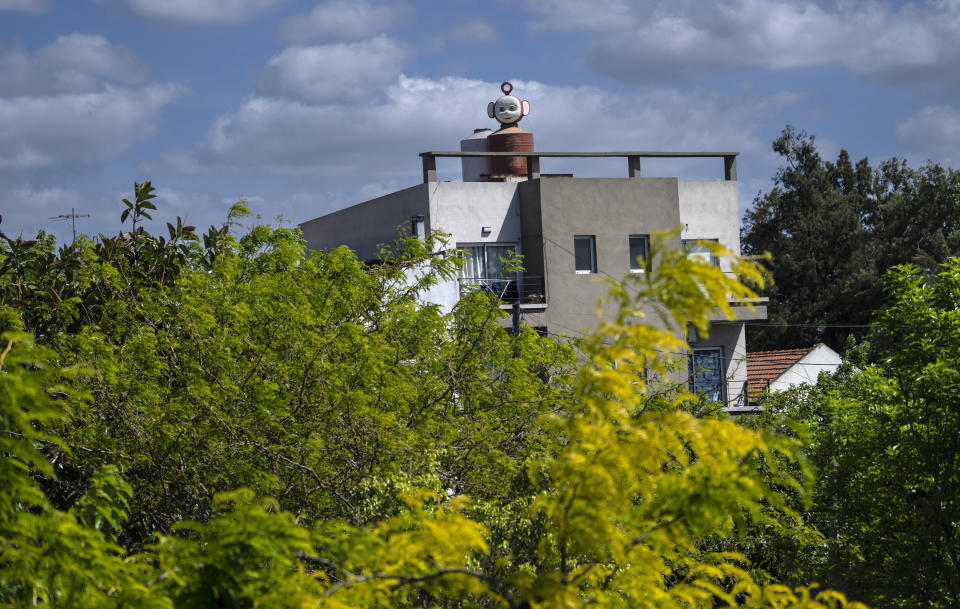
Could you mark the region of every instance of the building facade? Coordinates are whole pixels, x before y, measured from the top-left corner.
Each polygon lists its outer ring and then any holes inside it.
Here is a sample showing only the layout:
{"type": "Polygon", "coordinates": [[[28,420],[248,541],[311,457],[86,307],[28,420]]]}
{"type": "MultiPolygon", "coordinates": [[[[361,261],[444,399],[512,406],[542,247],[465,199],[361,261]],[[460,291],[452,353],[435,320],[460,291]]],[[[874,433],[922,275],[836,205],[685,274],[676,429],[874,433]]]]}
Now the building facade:
{"type": "MultiPolygon", "coordinates": [[[[549,333],[576,336],[596,325],[597,304],[606,289],[599,277],[621,278],[632,272],[641,272],[653,231],[682,227],[675,247],[688,246],[691,256],[710,255],[697,249],[694,240],[716,240],[738,255],[739,251],[738,189],[736,178],[736,153],[679,153],[659,152],[562,153],[532,152],[532,136],[528,150],[491,150],[485,141],[493,134],[482,129],[462,142],[460,152],[423,152],[423,183],[300,224],[308,247],[321,250],[347,244],[362,259],[375,261],[382,245],[394,242],[399,231],[417,235],[440,229],[450,236],[450,245],[467,254],[460,278],[437,286],[428,298],[450,309],[466,289],[491,290],[510,308],[517,304],[523,323],[549,333]],[[642,159],[652,157],[712,157],[718,160],[718,179],[689,181],[675,178],[646,178],[639,175],[642,159]],[[626,176],[618,178],[577,178],[570,175],[542,175],[538,169],[544,157],[623,157],[626,176]],[[464,181],[442,182],[436,180],[436,159],[446,157],[460,157],[464,181]],[[500,261],[512,251],[522,256],[523,272],[507,272],[500,261]],[[507,167],[500,159],[525,160],[507,167]]],[[[724,403],[732,410],[745,406],[745,321],[767,317],[763,303],[734,303],[738,317],[733,323],[719,317],[707,336],[692,337],[689,379],[694,389],[724,403]]],[[[712,261],[728,272],[731,261],[721,259],[712,261]]]]}

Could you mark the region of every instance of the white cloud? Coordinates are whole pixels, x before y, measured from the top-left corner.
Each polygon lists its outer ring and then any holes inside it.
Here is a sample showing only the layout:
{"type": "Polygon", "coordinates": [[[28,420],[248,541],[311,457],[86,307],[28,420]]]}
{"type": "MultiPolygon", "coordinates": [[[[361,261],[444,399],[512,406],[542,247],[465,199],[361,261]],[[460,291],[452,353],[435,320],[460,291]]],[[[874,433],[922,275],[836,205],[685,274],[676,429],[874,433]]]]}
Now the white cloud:
{"type": "MultiPolygon", "coordinates": [[[[486,116],[486,103],[498,94],[499,84],[452,77],[437,79],[401,77],[385,91],[383,98],[359,103],[334,103],[312,104],[294,100],[258,97],[246,99],[236,110],[218,118],[196,151],[197,160],[204,166],[241,168],[245,171],[293,173],[321,178],[353,178],[373,183],[420,175],[419,151],[452,149],[476,127],[496,127],[486,116]]],[[[731,150],[769,155],[766,138],[759,135],[763,121],[780,122],[782,111],[797,100],[793,94],[765,97],[752,95],[732,97],[705,91],[682,92],[670,89],[650,89],[640,94],[619,94],[591,87],[562,87],[533,82],[514,81],[518,95],[531,101],[532,111],[521,126],[534,132],[538,150],[613,150],[618,149],[731,150]]]]}
{"type": "Polygon", "coordinates": [[[288,97],[316,103],[335,103],[363,101],[396,79],[407,56],[405,49],[389,38],[382,35],[367,41],[352,43],[340,43],[318,46],[295,46],[287,48],[269,60],[257,89],[262,95],[288,97]]]}
{"type": "Polygon", "coordinates": [[[875,0],[856,0],[829,4],[780,0],[723,0],[709,4],[692,0],[658,0],[640,3],[621,0],[599,0],[587,4],[573,0],[528,1],[525,6],[535,15],[530,24],[534,29],[583,31],[593,35],[586,61],[598,69],[629,81],[680,75],[695,76],[717,70],[756,67],[777,70],[838,64],[860,75],[934,80],[960,68],[960,3],[950,0],[920,4],[908,3],[897,9],[875,0]]]}
{"type": "MultiPolygon", "coordinates": [[[[88,213],[87,207],[81,195],[72,189],[57,187],[38,187],[28,184],[23,184],[16,186],[11,186],[0,190],[0,205],[3,209],[0,231],[12,238],[22,235],[26,239],[33,238],[40,228],[55,235],[62,241],[71,237],[71,221],[51,219],[55,216],[69,214],[73,207],[78,214],[88,213]]],[[[82,233],[86,219],[77,219],[78,233],[82,233]]]]}
{"type": "Polygon", "coordinates": [[[0,82],[0,95],[34,95],[67,92],[85,92],[103,90],[106,81],[127,84],[138,84],[146,81],[150,71],[126,48],[113,45],[103,36],[73,33],[56,38],[54,42],[38,49],[33,55],[17,47],[0,53],[0,73],[4,74],[0,82]]]}
{"type": "Polygon", "coordinates": [[[0,98],[0,125],[5,126],[0,132],[0,171],[7,169],[18,170],[49,166],[61,161],[84,163],[96,163],[117,158],[130,147],[156,130],[161,108],[184,93],[182,86],[169,84],[163,85],[155,84],[136,89],[110,88],[100,92],[64,94],[45,97],[28,96],[0,98]]]}
{"type": "Polygon", "coordinates": [[[37,187],[27,184],[7,189],[4,193],[3,197],[9,208],[30,210],[30,214],[34,215],[38,212],[47,213],[60,212],[65,209],[68,214],[71,207],[78,207],[82,199],[75,190],[56,187],[37,187]]]}
{"type": "Polygon", "coordinates": [[[899,145],[907,151],[912,162],[922,163],[930,160],[949,166],[957,166],[960,162],[960,110],[951,106],[927,106],[896,126],[896,138],[899,145]]]}
{"type": "Polygon", "coordinates": [[[489,21],[482,19],[472,19],[455,23],[450,30],[449,36],[455,41],[492,42],[499,38],[497,31],[489,21]]]}
{"type": "Polygon", "coordinates": [[[189,24],[239,23],[282,5],[286,0],[125,0],[131,10],[147,17],[189,24]]]}
{"type": "Polygon", "coordinates": [[[0,11],[14,11],[38,13],[48,11],[48,4],[47,0],[0,0],[0,11]]]}
{"type": "Polygon", "coordinates": [[[526,0],[524,3],[528,11],[537,15],[537,20],[530,22],[533,29],[599,31],[624,28],[626,23],[633,23],[636,18],[637,7],[628,0],[594,0],[588,3],[571,0],[526,0]]]}
{"type": "Polygon", "coordinates": [[[310,13],[296,15],[285,20],[279,29],[279,35],[286,41],[296,43],[306,43],[320,41],[335,41],[366,38],[386,30],[413,12],[406,2],[396,2],[388,4],[376,4],[361,0],[330,0],[316,6],[310,13]]]}
{"type": "Polygon", "coordinates": [[[0,148],[0,172],[20,171],[54,166],[61,162],[87,164],[113,160],[136,143],[153,133],[158,125],[161,108],[186,92],[182,86],[173,84],[146,84],[150,70],[123,46],[112,45],[104,36],[73,33],[63,36],[31,53],[19,47],[0,52],[0,148]]]}

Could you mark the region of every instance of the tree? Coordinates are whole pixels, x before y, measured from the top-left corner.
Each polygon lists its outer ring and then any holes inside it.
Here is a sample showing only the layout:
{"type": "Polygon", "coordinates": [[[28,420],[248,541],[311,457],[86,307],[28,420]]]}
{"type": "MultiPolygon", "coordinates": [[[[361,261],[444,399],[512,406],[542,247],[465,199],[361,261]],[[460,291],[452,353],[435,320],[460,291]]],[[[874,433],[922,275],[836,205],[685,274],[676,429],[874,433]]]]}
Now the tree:
{"type": "Polygon", "coordinates": [[[502,484],[519,476],[525,459],[542,444],[544,431],[535,424],[540,415],[563,408],[571,395],[565,372],[573,362],[570,348],[529,331],[511,338],[500,322],[502,314],[483,292],[469,295],[450,316],[420,302],[422,292],[440,277],[451,276],[456,259],[428,256],[435,243],[407,238],[376,267],[365,266],[347,249],[307,254],[297,231],[256,226],[240,239],[224,238],[213,263],[184,266],[170,285],[141,286],[136,297],[105,309],[99,323],[59,340],[63,361],[87,364],[92,374],[83,380],[94,399],[73,404],[73,422],[63,434],[71,453],[56,457],[64,483],[52,491],[59,505],[68,505],[88,475],[104,463],[121,464],[136,492],[123,540],[132,548],[183,519],[206,521],[212,516],[214,495],[243,486],[262,496],[273,496],[304,523],[338,516],[358,525],[394,512],[402,504],[392,491],[414,481],[485,499],[503,493],[502,484]]]}
{"type": "MultiPolygon", "coordinates": [[[[222,251],[211,270],[184,268],[169,286],[144,286],[126,306],[106,307],[101,326],[61,338],[59,361],[18,334],[7,334],[0,366],[0,450],[10,483],[0,489],[0,601],[11,606],[301,607],[560,606],[831,607],[849,606],[839,594],[756,584],[739,555],[704,550],[704,535],[729,536],[745,513],[762,522],[771,508],[790,512],[771,484],[801,489],[791,467],[796,441],[688,413],[683,395],[672,406],[646,407],[647,370],[660,370],[680,342],[672,328],[691,322],[703,328],[716,308],[724,311],[729,295],[748,297],[753,292],[712,266],[675,251],[660,251],[654,272],[632,277],[611,292],[620,314],[585,342],[569,397],[561,402],[548,376],[562,371],[568,349],[526,330],[514,338],[497,331],[495,303],[479,293],[448,318],[415,298],[407,265],[392,264],[372,273],[344,250],[306,258],[295,232],[256,227],[222,251]],[[78,498],[54,483],[42,492],[34,476],[50,477],[67,458],[77,468],[115,458],[118,470],[100,469],[78,498]],[[135,518],[153,518],[146,505],[162,511],[150,538],[125,552],[117,535],[137,530],[122,524],[128,500],[135,518]],[[234,481],[286,492],[275,502],[249,490],[215,492],[234,481]],[[666,326],[642,324],[642,310],[660,311],[666,326]],[[212,492],[208,507],[195,508],[173,490],[203,504],[212,492]],[[158,490],[140,482],[153,476],[164,485],[158,490]],[[87,371],[62,367],[82,360],[87,371]]],[[[739,277],[759,283],[763,274],[744,260],[739,277]]]]}
{"type": "Polygon", "coordinates": [[[842,149],[835,164],[823,160],[816,149],[814,138],[787,126],[772,146],[785,163],[778,171],[771,191],[754,199],[754,207],[745,214],[742,236],[743,250],[747,255],[773,254],[769,267],[774,279],[766,294],[770,297],[769,326],[752,328],[749,339],[753,349],[807,346],[821,340],[840,350],[847,335],[865,336],[873,313],[883,302],[882,275],[890,266],[915,262],[930,272],[950,256],[960,253],[960,173],[932,164],[915,170],[895,158],[872,167],[865,158],[853,164],[847,152],[842,149]]]}
{"type": "Polygon", "coordinates": [[[242,202],[232,210],[227,224],[219,229],[212,227],[204,237],[204,252],[191,247],[198,239],[193,226],[184,225],[180,217],[176,217],[176,225],[167,222],[168,237],[150,235],[143,227],[143,218],[152,219],[148,211],[156,209],[151,202],[155,188],[148,182],[135,183],[135,201],[122,200],[126,207],[121,214],[121,222],[131,221],[131,230],[112,237],[101,235],[96,243],[85,236],[57,249],[55,240],[42,232],[34,240],[13,239],[0,232],[0,325],[0,330],[26,329],[41,341],[51,341],[61,334],[73,334],[85,325],[97,325],[108,309],[128,300],[136,300],[140,289],[168,286],[182,270],[192,264],[213,262],[220,240],[226,233],[234,214],[245,209],[242,202]],[[195,254],[193,261],[187,261],[190,254],[195,254]]]}
{"type": "MultiPolygon", "coordinates": [[[[960,340],[960,314],[956,308],[960,291],[960,259],[952,258],[932,278],[918,266],[895,267],[887,276],[886,290],[889,304],[876,316],[878,327],[871,337],[878,363],[857,370],[849,367],[836,378],[823,380],[818,387],[799,389],[771,400],[772,408],[810,427],[809,457],[820,471],[811,509],[804,514],[804,521],[823,535],[806,565],[791,570],[800,577],[819,579],[877,607],[954,607],[960,600],[960,409],[957,402],[960,365],[956,346],[960,340]]],[[[782,564],[770,568],[775,574],[782,564]]]]}

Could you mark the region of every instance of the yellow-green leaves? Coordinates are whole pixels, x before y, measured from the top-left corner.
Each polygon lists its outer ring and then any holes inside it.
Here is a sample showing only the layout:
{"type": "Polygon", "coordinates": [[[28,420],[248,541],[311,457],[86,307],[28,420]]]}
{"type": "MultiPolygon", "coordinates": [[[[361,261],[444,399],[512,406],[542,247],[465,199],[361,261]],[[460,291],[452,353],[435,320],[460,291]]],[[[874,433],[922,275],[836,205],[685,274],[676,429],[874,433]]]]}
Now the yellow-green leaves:
{"type": "Polygon", "coordinates": [[[666,375],[678,358],[687,351],[685,336],[689,323],[704,335],[708,333],[711,318],[721,316],[731,320],[735,314],[730,303],[749,302],[758,295],[753,291],[762,287],[767,279],[765,270],[753,260],[739,257],[717,242],[705,241],[699,243],[730,267],[730,271],[669,245],[677,240],[678,230],[657,232],[653,235],[650,272],[632,273],[619,282],[608,280],[610,291],[607,304],[615,313],[608,319],[603,316],[596,331],[582,341],[581,347],[588,362],[578,370],[578,387],[582,396],[593,396],[590,401],[580,400],[584,405],[599,404],[607,399],[636,402],[636,394],[647,393],[650,375],[666,375]]]}
{"type": "MultiPolygon", "coordinates": [[[[756,296],[742,281],[761,286],[765,275],[749,260],[733,260],[733,275],[663,246],[671,234],[657,234],[653,269],[612,286],[611,299],[618,311],[614,319],[602,322],[596,334],[581,342],[585,360],[577,375],[577,401],[570,412],[556,420],[561,440],[533,470],[544,482],[533,509],[549,523],[539,549],[540,573],[522,592],[543,607],[596,606],[707,607],[748,602],[760,607],[769,593],[752,581],[741,555],[706,553],[700,542],[709,535],[728,537],[749,518],[762,523],[769,508],[790,511],[773,486],[803,490],[790,461],[799,446],[793,441],[752,431],[725,420],[699,419],[682,408],[642,409],[649,386],[647,372],[669,373],[669,363],[685,346],[681,333],[688,322],[705,331],[716,311],[732,316],[729,300],[742,301],[756,296]],[[761,461],[768,470],[761,476],[761,461]]],[[[714,244],[706,244],[717,257],[731,253],[714,244]]]]}
{"type": "MultiPolygon", "coordinates": [[[[760,284],[764,277],[750,261],[731,261],[739,277],[662,247],[671,235],[659,235],[652,268],[610,288],[615,314],[580,344],[582,358],[576,370],[570,348],[527,330],[510,337],[498,306],[480,294],[469,294],[449,316],[418,298],[436,275],[451,276],[452,262],[425,257],[431,249],[415,240],[379,268],[364,266],[347,249],[306,256],[295,232],[257,227],[236,241],[218,235],[224,247],[201,267],[183,269],[169,287],[141,289],[134,307],[111,309],[111,325],[79,331],[65,355],[92,366],[86,381],[95,399],[76,402],[65,437],[74,471],[115,460],[118,469],[103,469],[72,513],[51,508],[32,474],[52,474],[39,442],[58,442],[51,425],[61,414],[48,397],[59,373],[39,351],[8,351],[0,371],[0,449],[16,486],[0,488],[0,603],[17,606],[294,607],[375,608],[438,607],[533,608],[618,607],[841,607],[840,596],[762,586],[752,579],[743,555],[707,548],[706,537],[730,538],[750,523],[763,523],[771,511],[791,515],[776,488],[802,492],[794,441],[692,414],[679,390],[672,404],[645,408],[656,379],[669,378],[671,362],[685,347],[683,332],[688,323],[705,330],[710,318],[754,294],[738,278],[760,284]],[[117,529],[134,550],[127,557],[112,535],[117,529]]],[[[60,488],[72,490],[89,481],[76,474],[60,488]]]]}

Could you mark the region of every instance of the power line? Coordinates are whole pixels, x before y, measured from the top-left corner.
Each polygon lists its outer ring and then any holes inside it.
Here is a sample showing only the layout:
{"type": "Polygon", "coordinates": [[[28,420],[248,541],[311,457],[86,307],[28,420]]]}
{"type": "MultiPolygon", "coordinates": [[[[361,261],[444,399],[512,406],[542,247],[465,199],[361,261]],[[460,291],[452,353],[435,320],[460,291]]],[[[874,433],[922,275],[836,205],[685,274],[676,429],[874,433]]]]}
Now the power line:
{"type": "Polygon", "coordinates": [[[744,323],[748,326],[781,327],[789,328],[793,327],[810,328],[878,328],[879,324],[852,324],[830,323],[787,323],[765,322],[755,322],[749,321],[745,322],[715,321],[717,322],[710,322],[714,325],[735,325],[739,323],[744,323]]]}

